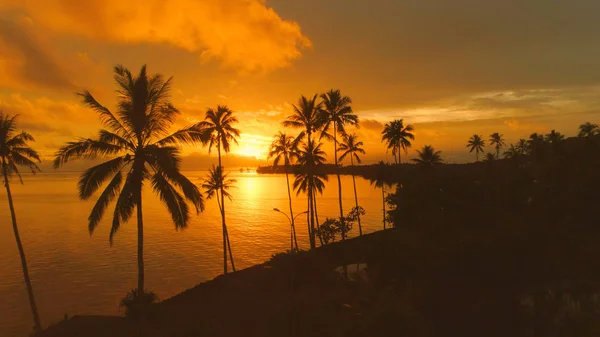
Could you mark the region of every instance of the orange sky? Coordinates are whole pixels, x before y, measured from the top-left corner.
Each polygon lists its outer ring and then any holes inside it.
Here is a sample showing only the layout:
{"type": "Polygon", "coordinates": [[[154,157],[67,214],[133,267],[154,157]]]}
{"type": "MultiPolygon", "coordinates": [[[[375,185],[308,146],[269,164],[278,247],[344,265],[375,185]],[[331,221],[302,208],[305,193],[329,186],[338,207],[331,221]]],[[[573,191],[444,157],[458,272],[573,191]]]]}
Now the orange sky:
{"type": "MultiPolygon", "coordinates": [[[[443,158],[450,163],[474,160],[463,145],[471,134],[501,132],[509,142],[554,128],[568,135],[576,135],[578,125],[586,121],[599,122],[600,66],[600,22],[596,17],[600,10],[598,0],[527,0],[523,1],[431,0],[319,0],[130,0],[5,0],[0,3],[0,109],[9,114],[21,113],[20,125],[38,138],[35,147],[48,159],[59,145],[74,138],[93,136],[100,126],[96,114],[82,107],[73,93],[86,88],[110,108],[115,102],[112,66],[122,64],[136,72],[145,63],[151,72],[174,77],[173,102],[182,112],[180,126],[203,118],[205,108],[227,103],[238,115],[242,137],[233,153],[264,157],[273,134],[301,94],[309,95],[335,88],[352,98],[362,126],[357,132],[365,143],[365,163],[392,159],[379,140],[383,123],[400,117],[417,128],[413,149],[428,143],[443,151],[443,158]]],[[[186,154],[197,153],[195,164],[204,165],[205,148],[187,148],[186,154]]],[[[231,164],[252,165],[253,161],[243,161],[231,156],[231,164]]]]}

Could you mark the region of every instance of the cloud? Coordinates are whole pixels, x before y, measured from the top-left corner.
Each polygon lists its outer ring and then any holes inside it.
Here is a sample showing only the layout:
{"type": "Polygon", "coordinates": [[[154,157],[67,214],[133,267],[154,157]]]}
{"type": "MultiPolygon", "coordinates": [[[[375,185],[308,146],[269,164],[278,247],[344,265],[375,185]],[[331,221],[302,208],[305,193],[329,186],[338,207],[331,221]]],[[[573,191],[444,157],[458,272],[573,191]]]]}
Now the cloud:
{"type": "Polygon", "coordinates": [[[116,0],[91,0],[87,1],[73,0],[8,0],[8,4],[27,13],[32,17],[34,23],[39,23],[42,28],[63,34],[81,36],[86,38],[126,44],[148,43],[169,44],[198,54],[203,61],[220,60],[223,65],[245,71],[266,71],[288,66],[294,60],[300,57],[302,49],[311,45],[310,40],[303,35],[298,24],[281,18],[273,9],[266,6],[263,0],[132,0],[128,1],[116,0]]]}

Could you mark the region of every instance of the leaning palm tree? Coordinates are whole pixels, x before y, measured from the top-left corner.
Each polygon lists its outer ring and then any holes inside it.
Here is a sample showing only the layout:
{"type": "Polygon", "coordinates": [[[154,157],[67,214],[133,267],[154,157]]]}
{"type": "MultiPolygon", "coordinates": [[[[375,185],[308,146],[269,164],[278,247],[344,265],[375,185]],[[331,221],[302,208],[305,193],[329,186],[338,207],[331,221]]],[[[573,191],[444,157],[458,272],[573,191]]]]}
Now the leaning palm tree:
{"type": "MultiPolygon", "coordinates": [[[[227,178],[228,174],[223,174],[221,166],[215,167],[214,164],[212,168],[202,184],[202,188],[206,191],[207,199],[211,199],[214,195],[216,198],[221,216],[224,217],[224,210],[222,202],[223,198],[219,199],[219,193],[222,193],[222,197],[227,197],[231,202],[232,198],[228,191],[237,180],[227,178]]],[[[232,266],[233,271],[235,271],[235,267],[230,244],[228,232],[226,236],[227,245],[232,266]]]]}
{"type": "MultiPolygon", "coordinates": [[[[218,152],[218,166],[223,170],[221,159],[221,149],[227,153],[230,151],[231,143],[238,144],[237,139],[240,135],[240,131],[232,126],[238,122],[237,118],[233,115],[233,111],[224,105],[220,105],[215,109],[208,109],[206,113],[204,121],[197,123],[209,146],[209,154],[214,146],[218,152]]],[[[228,273],[227,260],[227,249],[228,233],[225,218],[225,203],[224,199],[225,193],[221,189],[221,206],[223,241],[223,251],[224,275],[228,273]]],[[[232,262],[232,268],[235,272],[232,262]]]]}
{"type": "MultiPolygon", "coordinates": [[[[343,141],[340,145],[340,149],[342,153],[339,158],[340,161],[343,161],[348,155],[350,158],[351,166],[354,166],[354,159],[357,163],[361,163],[361,158],[360,160],[359,154],[365,154],[362,141],[358,141],[358,137],[354,134],[344,135],[343,141]]],[[[357,194],[354,171],[353,170],[352,177],[354,190],[355,202],[355,206],[358,211],[358,207],[359,209],[357,194]]],[[[360,215],[357,211],[357,220],[359,227],[359,235],[362,235],[362,228],[360,219],[360,215]]]]}
{"type": "Polygon", "coordinates": [[[497,132],[490,134],[490,145],[495,147],[496,153],[496,159],[499,159],[500,149],[506,145],[504,140],[503,138],[503,134],[501,134],[497,132]]]}
{"type": "Polygon", "coordinates": [[[135,208],[137,210],[138,258],[138,298],[142,300],[144,293],[144,282],[142,189],[146,180],[150,180],[153,190],[167,207],[176,229],[186,228],[190,219],[189,209],[186,200],[194,205],[197,215],[204,207],[202,196],[197,186],[181,174],[179,167],[181,159],[177,145],[184,143],[193,144],[203,140],[196,126],[187,127],[169,135],[168,132],[179,112],[170,102],[169,97],[171,78],[166,80],[160,75],[147,75],[146,66],[142,67],[138,76],[134,76],[129,70],[121,66],[116,66],[114,77],[118,85],[118,107],[115,114],[99,103],[88,90],[79,94],[84,104],[97,112],[106,129],[102,129],[96,139],[81,139],[68,143],[57,151],[54,163],[55,169],[78,158],[92,159],[107,156],[112,158],[83,172],[79,179],[78,188],[80,200],[88,200],[107,180],[108,183],[95,204],[88,219],[88,228],[91,234],[96,228],[110,203],[116,199],[109,239],[111,244],[122,223],[127,222],[131,217],[135,208]]]}
{"type": "Polygon", "coordinates": [[[598,124],[593,124],[589,122],[587,122],[579,126],[579,130],[578,137],[584,137],[588,138],[599,134],[599,128],[598,124]]]}
{"type": "Polygon", "coordinates": [[[409,124],[404,127],[403,118],[386,123],[382,132],[382,141],[386,141],[388,149],[392,149],[392,153],[396,164],[401,163],[401,150],[404,150],[406,155],[408,148],[412,147],[411,140],[415,139],[413,132],[415,128],[409,124]]]}
{"type": "Polygon", "coordinates": [[[480,152],[484,152],[483,148],[485,147],[485,142],[481,136],[476,134],[469,138],[467,145],[465,146],[471,149],[470,150],[469,152],[473,152],[475,149],[476,155],[476,161],[479,161],[479,154],[480,152]]]}
{"type": "Polygon", "coordinates": [[[391,187],[392,185],[387,179],[384,168],[385,168],[385,163],[384,165],[382,161],[375,172],[375,177],[370,178],[370,183],[377,188],[381,188],[382,196],[382,209],[383,229],[386,230],[386,203],[385,186],[391,187]]]}
{"type": "Polygon", "coordinates": [[[298,249],[294,219],[294,215],[292,205],[291,192],[288,173],[289,167],[293,160],[298,158],[297,145],[292,136],[289,136],[282,132],[278,132],[275,136],[269,151],[268,158],[274,158],[273,165],[275,167],[283,160],[287,186],[291,224],[291,229],[296,249],[298,249]]]}
{"type": "MultiPolygon", "coordinates": [[[[340,221],[344,221],[344,214],[342,202],[342,189],[341,180],[339,172],[337,150],[338,149],[337,138],[338,134],[343,137],[346,133],[345,129],[347,125],[358,126],[358,116],[353,112],[351,106],[352,102],[349,96],[342,96],[340,90],[335,90],[331,89],[330,91],[321,95],[323,110],[324,125],[322,130],[324,135],[329,135],[330,128],[334,128],[332,136],[334,147],[334,163],[338,185],[338,195],[340,215],[340,221]]],[[[345,226],[341,226],[341,240],[345,240],[346,236],[345,230],[345,226]]]]}
{"type": "Polygon", "coordinates": [[[297,105],[292,105],[293,109],[293,113],[282,123],[284,127],[301,128],[305,129],[297,136],[298,141],[306,137],[311,140],[312,134],[320,129],[323,124],[323,114],[321,108],[321,103],[317,103],[317,93],[311,99],[301,96],[297,105]]]}
{"type": "Polygon", "coordinates": [[[425,145],[421,151],[417,150],[418,157],[411,160],[419,165],[421,165],[426,167],[430,167],[442,163],[443,161],[441,157],[441,151],[436,151],[433,147],[429,145],[425,145]]]}
{"type": "Polygon", "coordinates": [[[314,201],[317,192],[321,194],[325,186],[323,182],[328,180],[327,175],[317,170],[317,166],[324,163],[326,153],[321,149],[322,143],[317,143],[313,140],[309,140],[302,144],[298,153],[298,164],[302,167],[301,171],[295,174],[295,179],[293,185],[293,189],[297,191],[297,195],[301,193],[306,193],[308,198],[307,214],[308,232],[311,249],[316,247],[315,233],[316,233],[315,219],[316,215],[316,205],[314,201]]]}
{"type": "Polygon", "coordinates": [[[27,141],[34,141],[34,138],[29,134],[25,132],[17,133],[16,120],[16,116],[10,117],[0,112],[0,149],[1,165],[12,221],[13,230],[20,256],[22,269],[28,295],[34,323],[34,331],[39,331],[41,327],[40,319],[38,313],[31,282],[29,275],[25,253],[19,234],[9,181],[9,176],[16,174],[22,184],[23,183],[18,168],[20,166],[27,168],[34,172],[41,171],[34,161],[41,162],[38,153],[27,145],[27,141]]]}

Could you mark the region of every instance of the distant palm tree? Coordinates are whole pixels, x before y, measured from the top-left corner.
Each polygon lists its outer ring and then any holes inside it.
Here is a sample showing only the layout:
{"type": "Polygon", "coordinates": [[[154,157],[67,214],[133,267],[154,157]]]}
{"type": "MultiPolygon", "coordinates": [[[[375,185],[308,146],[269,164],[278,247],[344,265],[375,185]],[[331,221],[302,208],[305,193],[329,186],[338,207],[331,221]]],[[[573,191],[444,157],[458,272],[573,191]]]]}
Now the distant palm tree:
{"type": "Polygon", "coordinates": [[[429,145],[425,145],[421,151],[417,150],[417,158],[412,159],[412,161],[418,164],[423,166],[430,167],[442,163],[443,161],[441,157],[441,151],[436,151],[433,147],[429,145]]]}
{"type": "MultiPolygon", "coordinates": [[[[359,154],[365,154],[365,150],[361,147],[364,145],[362,141],[358,141],[358,137],[354,134],[344,135],[343,141],[340,145],[340,149],[342,153],[339,158],[341,162],[348,156],[350,157],[351,165],[353,167],[355,158],[357,163],[361,163],[361,158],[360,160],[359,154]]],[[[359,206],[356,187],[354,171],[352,173],[355,201],[355,206],[357,210],[359,206]]],[[[357,220],[359,227],[359,235],[362,235],[362,228],[360,219],[360,215],[361,214],[357,213],[357,220]]]]}
{"type": "Polygon", "coordinates": [[[321,108],[321,103],[316,103],[317,95],[316,93],[311,100],[302,95],[297,105],[292,105],[293,109],[293,113],[282,123],[285,127],[300,128],[304,129],[297,138],[300,140],[306,136],[308,140],[312,139],[312,134],[320,129],[323,124],[323,114],[321,108]]]}
{"type": "Polygon", "coordinates": [[[29,275],[25,253],[19,234],[9,181],[9,176],[15,173],[19,178],[20,182],[23,183],[17,166],[25,167],[34,172],[41,171],[34,161],[41,162],[38,153],[27,145],[27,141],[34,141],[34,138],[29,134],[25,132],[17,133],[16,116],[10,117],[0,112],[0,149],[1,165],[12,221],[13,230],[20,256],[22,269],[27,290],[34,323],[34,331],[39,331],[41,327],[40,319],[38,313],[31,282],[29,275]]]}
{"type": "MultiPolygon", "coordinates": [[[[227,197],[230,201],[232,198],[228,191],[237,180],[227,178],[228,174],[223,174],[221,166],[216,167],[213,165],[203,183],[202,186],[205,190],[208,199],[210,199],[214,196],[216,197],[221,216],[224,216],[223,204],[222,203],[223,197],[227,197]],[[220,201],[219,193],[222,193],[220,201]]],[[[233,271],[235,271],[234,261],[233,258],[228,235],[226,235],[226,240],[233,271]]]]}
{"type": "Polygon", "coordinates": [[[381,188],[382,196],[382,205],[383,225],[383,229],[386,230],[386,209],[385,190],[385,186],[391,187],[393,185],[387,181],[384,169],[386,165],[381,162],[375,172],[376,173],[375,177],[370,179],[370,183],[377,188],[381,188]]]}
{"type": "Polygon", "coordinates": [[[528,143],[526,139],[520,138],[517,142],[515,146],[515,148],[516,152],[520,155],[525,155],[529,153],[529,148],[528,143]]]}
{"type": "Polygon", "coordinates": [[[497,155],[496,155],[492,153],[488,152],[483,160],[487,162],[494,161],[497,159],[497,155]]]}
{"type": "MultiPolygon", "coordinates": [[[[324,135],[329,135],[329,130],[333,125],[333,135],[332,135],[334,147],[334,163],[338,184],[338,193],[340,216],[339,220],[343,222],[345,218],[342,203],[342,187],[338,164],[337,145],[337,135],[339,134],[343,137],[346,133],[345,129],[347,125],[358,126],[358,119],[357,115],[353,113],[351,106],[352,102],[349,96],[342,96],[340,90],[335,90],[331,89],[330,91],[321,95],[322,102],[324,123],[322,131],[324,135]]],[[[346,226],[341,226],[341,240],[345,240],[346,236],[345,229],[346,226]]]]}
{"type": "Polygon", "coordinates": [[[500,159],[499,158],[500,149],[506,145],[504,140],[503,138],[503,134],[501,134],[497,132],[490,134],[490,145],[495,147],[496,151],[496,159],[500,159]]]}
{"type": "Polygon", "coordinates": [[[84,158],[89,159],[107,156],[115,158],[84,171],[80,177],[78,186],[79,196],[82,200],[87,200],[100,188],[105,181],[111,180],[99,197],[89,216],[88,228],[92,234],[110,202],[117,198],[109,239],[112,245],[114,235],[132,215],[135,207],[137,210],[138,254],[138,298],[144,298],[143,222],[142,203],[142,191],[145,180],[150,180],[152,188],[166,206],[177,229],[186,228],[190,219],[188,206],[186,200],[193,204],[198,214],[204,207],[202,196],[197,186],[180,173],[179,166],[181,160],[179,150],[175,146],[182,143],[196,143],[205,139],[195,126],[182,129],[168,136],[168,132],[179,112],[169,101],[171,78],[166,80],[160,75],[149,76],[144,65],[136,78],[129,70],[121,66],[115,68],[115,79],[119,87],[117,110],[115,115],[102,105],[87,91],[80,94],[84,104],[97,112],[106,129],[100,130],[98,139],[81,139],[68,143],[57,151],[54,163],[55,169],[74,159],[84,158]]]}
{"type": "Polygon", "coordinates": [[[485,142],[481,136],[476,134],[469,139],[467,144],[466,147],[471,148],[469,152],[473,152],[475,149],[476,155],[476,161],[479,161],[479,154],[480,152],[484,152],[483,148],[485,147],[485,142]]]}
{"type": "Polygon", "coordinates": [[[411,141],[415,139],[413,132],[415,130],[411,124],[404,126],[403,119],[399,119],[386,123],[382,132],[382,141],[386,141],[388,149],[392,148],[392,153],[396,164],[401,163],[401,149],[407,154],[407,149],[412,146],[411,141]]]}
{"type": "Polygon", "coordinates": [[[527,142],[528,146],[528,153],[532,155],[535,158],[539,158],[543,156],[544,145],[546,141],[543,135],[538,133],[532,133],[529,138],[527,142]]]}
{"type": "Polygon", "coordinates": [[[518,145],[511,144],[507,150],[507,151],[504,152],[504,158],[509,159],[517,158],[523,154],[522,151],[518,145]]]}
{"type": "Polygon", "coordinates": [[[296,249],[298,249],[294,219],[294,215],[292,207],[291,191],[288,174],[289,166],[292,162],[292,161],[298,157],[297,146],[292,136],[289,136],[282,132],[278,132],[275,136],[270,148],[268,158],[274,158],[273,165],[275,167],[283,160],[286,177],[287,188],[288,192],[289,205],[291,224],[291,228],[293,235],[293,239],[295,243],[296,249]]]}
{"type": "MultiPolygon", "coordinates": [[[[224,171],[221,159],[221,149],[227,153],[230,151],[230,147],[232,143],[238,144],[237,139],[240,135],[240,131],[232,126],[238,122],[237,118],[233,115],[233,111],[224,105],[220,105],[215,109],[207,109],[204,121],[197,124],[203,134],[209,146],[209,154],[214,146],[218,152],[218,165],[221,171],[224,171]]],[[[227,260],[227,252],[228,232],[225,219],[225,211],[224,190],[221,190],[221,211],[223,239],[223,251],[224,275],[228,273],[227,260]]],[[[235,273],[234,263],[232,259],[232,269],[235,273]]]]}
{"type": "Polygon", "coordinates": [[[551,144],[555,144],[553,145],[560,143],[565,138],[564,135],[557,131],[553,129],[545,136],[546,141],[550,143],[551,144]]]}
{"type": "Polygon", "coordinates": [[[598,124],[593,124],[589,122],[587,122],[579,126],[579,132],[578,137],[586,137],[588,138],[599,134],[599,128],[598,124]]]}
{"type": "Polygon", "coordinates": [[[308,197],[307,216],[308,230],[311,249],[316,247],[315,234],[315,215],[316,213],[314,199],[317,192],[321,194],[325,186],[323,182],[328,180],[327,175],[322,173],[317,170],[317,166],[325,162],[325,152],[321,149],[322,143],[316,144],[314,140],[309,140],[301,145],[299,152],[298,163],[304,169],[295,174],[295,179],[293,185],[293,189],[297,191],[297,194],[306,193],[308,197]]]}

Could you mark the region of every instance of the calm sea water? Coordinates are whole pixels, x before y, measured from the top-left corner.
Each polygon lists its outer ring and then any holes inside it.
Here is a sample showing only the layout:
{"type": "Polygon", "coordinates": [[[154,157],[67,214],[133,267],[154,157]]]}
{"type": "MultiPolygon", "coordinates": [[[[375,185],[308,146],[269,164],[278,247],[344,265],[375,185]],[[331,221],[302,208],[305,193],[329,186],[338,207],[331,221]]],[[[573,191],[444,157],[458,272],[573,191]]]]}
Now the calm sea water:
{"type": "MultiPolygon", "coordinates": [[[[87,218],[95,200],[79,201],[76,192],[78,173],[50,173],[24,177],[24,186],[13,182],[12,189],[20,232],[25,249],[39,311],[44,326],[61,320],[65,314],[100,314],[113,315],[122,314],[117,305],[127,291],[136,287],[136,227],[133,221],[121,226],[111,247],[108,240],[112,208],[108,212],[92,237],[88,233],[87,218]]],[[[220,217],[216,200],[206,200],[206,211],[192,219],[188,229],[176,231],[165,208],[147,185],[144,194],[146,287],[156,292],[161,299],[170,297],[201,282],[209,280],[222,273],[222,261],[220,217]]],[[[285,216],[275,212],[273,207],[289,213],[285,175],[262,175],[232,171],[230,177],[237,179],[236,188],[231,191],[233,202],[226,201],[226,216],[236,268],[241,269],[267,260],[276,253],[290,248],[289,223],[285,216]]],[[[3,188],[0,192],[0,309],[0,336],[23,336],[31,331],[32,322],[18,254],[12,230],[6,194],[3,188]]],[[[363,231],[368,233],[381,229],[381,191],[371,186],[369,181],[356,177],[360,205],[368,212],[362,219],[363,231]]],[[[336,176],[330,176],[324,195],[318,197],[318,211],[320,220],[338,215],[336,176]]],[[[344,209],[349,210],[354,204],[351,176],[342,176],[344,209]]],[[[302,215],[297,218],[297,234],[301,248],[308,248],[306,217],[302,215]]],[[[293,205],[295,214],[306,210],[306,197],[293,195],[293,205]]],[[[193,181],[200,185],[206,171],[184,172],[193,181]]],[[[357,225],[349,236],[358,235],[357,225]]]]}

